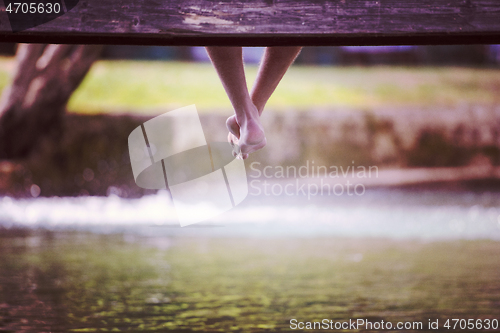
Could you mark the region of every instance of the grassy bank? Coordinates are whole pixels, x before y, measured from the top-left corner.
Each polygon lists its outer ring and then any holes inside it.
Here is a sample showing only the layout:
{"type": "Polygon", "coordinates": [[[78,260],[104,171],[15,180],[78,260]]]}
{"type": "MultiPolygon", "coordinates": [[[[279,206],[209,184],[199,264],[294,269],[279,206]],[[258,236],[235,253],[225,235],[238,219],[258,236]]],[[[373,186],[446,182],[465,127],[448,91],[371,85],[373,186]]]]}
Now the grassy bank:
{"type": "MultiPolygon", "coordinates": [[[[500,69],[484,69],[445,67],[432,68],[426,67],[320,67],[298,65],[292,67],[269,102],[268,107],[277,110],[306,110],[344,106],[365,109],[386,105],[447,106],[453,106],[464,103],[489,105],[500,102],[500,69]]],[[[214,70],[209,63],[157,62],[137,61],[99,61],[92,68],[89,74],[69,102],[69,110],[80,113],[113,112],[130,111],[148,113],[153,113],[192,104],[196,104],[201,112],[231,111],[231,106],[214,70]]],[[[14,67],[13,58],[0,58],[0,91],[7,84],[14,67]]],[[[248,65],[247,70],[249,85],[256,77],[256,65],[248,65]]]]}
{"type": "Polygon", "coordinates": [[[500,291],[498,287],[500,243],[488,241],[464,241],[427,243],[378,239],[240,239],[218,238],[161,238],[141,239],[133,236],[72,233],[28,232],[7,235],[4,230],[0,244],[0,305],[0,328],[4,331],[64,331],[83,332],[108,331],[174,331],[178,332],[209,331],[263,332],[289,330],[289,320],[312,321],[326,318],[336,321],[363,318],[375,322],[421,321],[426,325],[429,319],[438,320],[442,326],[448,318],[500,319],[500,291]]]}
{"type": "MultiPolygon", "coordinates": [[[[269,102],[269,108],[280,110],[292,109],[307,110],[322,107],[347,106],[361,108],[369,108],[384,105],[416,105],[435,106],[440,105],[453,106],[461,103],[480,104],[500,103],[500,70],[487,70],[464,68],[424,68],[378,67],[367,68],[353,67],[342,68],[328,67],[294,66],[290,70],[269,102]]],[[[194,104],[202,111],[229,110],[231,106],[215,72],[210,63],[126,62],[98,62],[70,102],[69,108],[78,112],[90,112],[102,109],[110,110],[123,108],[142,109],[161,107],[172,108],[194,104]]],[[[247,66],[248,82],[250,86],[256,75],[256,66],[247,66]]]]}

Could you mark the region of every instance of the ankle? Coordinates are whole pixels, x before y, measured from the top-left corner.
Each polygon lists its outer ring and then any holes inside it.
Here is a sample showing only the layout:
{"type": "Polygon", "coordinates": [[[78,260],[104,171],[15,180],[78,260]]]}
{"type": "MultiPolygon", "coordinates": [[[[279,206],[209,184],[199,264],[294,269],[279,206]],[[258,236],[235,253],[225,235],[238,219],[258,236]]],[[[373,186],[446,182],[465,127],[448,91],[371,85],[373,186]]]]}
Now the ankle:
{"type": "Polygon", "coordinates": [[[239,126],[243,126],[250,120],[259,119],[260,115],[258,109],[251,102],[250,105],[247,105],[245,110],[241,112],[236,113],[235,117],[237,122],[239,126]]]}
{"type": "Polygon", "coordinates": [[[257,109],[259,116],[262,114],[264,107],[266,103],[265,101],[261,100],[262,99],[255,97],[257,96],[252,95],[251,98],[252,102],[257,109]]]}

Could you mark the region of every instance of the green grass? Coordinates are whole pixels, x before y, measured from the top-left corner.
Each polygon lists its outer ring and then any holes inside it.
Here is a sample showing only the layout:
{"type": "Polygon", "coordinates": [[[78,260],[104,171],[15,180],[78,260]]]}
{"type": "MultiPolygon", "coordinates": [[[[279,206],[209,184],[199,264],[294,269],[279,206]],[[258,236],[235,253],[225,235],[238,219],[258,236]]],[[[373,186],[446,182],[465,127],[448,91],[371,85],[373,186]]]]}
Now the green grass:
{"type": "Polygon", "coordinates": [[[3,91],[3,90],[10,82],[14,68],[15,63],[14,62],[12,58],[2,57],[0,57],[0,90],[3,91]]]}
{"type": "MultiPolygon", "coordinates": [[[[462,104],[483,104],[490,105],[500,102],[500,69],[488,69],[445,67],[322,67],[295,65],[289,71],[268,103],[268,108],[280,111],[289,109],[306,110],[343,106],[365,109],[387,106],[443,106],[452,107],[462,104]]],[[[209,63],[166,62],[144,61],[99,61],[92,68],[89,74],[69,102],[69,109],[74,112],[85,113],[134,111],[132,112],[154,113],[196,103],[200,112],[227,112],[231,106],[215,71],[209,63]]],[[[4,88],[8,81],[8,73],[12,71],[13,63],[11,58],[0,58],[0,89],[4,88]]],[[[247,70],[247,78],[250,86],[256,77],[256,65],[248,65],[247,70]]]]}
{"type": "Polygon", "coordinates": [[[46,233],[33,238],[2,238],[0,245],[0,330],[57,331],[89,332],[102,331],[157,331],[260,332],[289,330],[290,320],[313,321],[326,318],[337,321],[361,318],[386,322],[439,320],[441,327],[448,318],[500,319],[500,291],[498,287],[500,243],[489,241],[461,241],[428,243],[379,239],[346,239],[332,238],[298,239],[163,238],[151,240],[109,235],[46,233]]]}

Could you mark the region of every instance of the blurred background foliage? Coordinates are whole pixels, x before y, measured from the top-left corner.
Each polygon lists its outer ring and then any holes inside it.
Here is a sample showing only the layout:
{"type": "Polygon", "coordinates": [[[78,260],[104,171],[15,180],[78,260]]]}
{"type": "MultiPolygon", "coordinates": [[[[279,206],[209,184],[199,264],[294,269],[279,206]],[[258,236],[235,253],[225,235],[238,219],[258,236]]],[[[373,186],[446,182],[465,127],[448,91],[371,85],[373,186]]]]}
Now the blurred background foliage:
{"type": "MultiPolygon", "coordinates": [[[[500,66],[500,45],[482,45],[460,46],[390,46],[368,47],[311,47],[305,48],[269,102],[268,107],[277,111],[291,108],[298,110],[310,110],[317,107],[351,106],[362,108],[384,105],[456,105],[460,103],[498,103],[500,82],[498,72],[492,69],[500,66]]],[[[103,51],[102,60],[96,63],[70,101],[68,109],[77,113],[117,112],[130,111],[144,113],[158,113],[157,108],[174,108],[195,103],[201,112],[226,112],[232,108],[221,86],[212,84],[218,80],[203,48],[190,47],[125,46],[107,45],[103,51]]],[[[15,49],[15,44],[0,44],[0,91],[9,83],[9,74],[15,68],[12,59],[15,49]]],[[[249,84],[255,78],[256,70],[263,48],[244,48],[249,84]]]]}

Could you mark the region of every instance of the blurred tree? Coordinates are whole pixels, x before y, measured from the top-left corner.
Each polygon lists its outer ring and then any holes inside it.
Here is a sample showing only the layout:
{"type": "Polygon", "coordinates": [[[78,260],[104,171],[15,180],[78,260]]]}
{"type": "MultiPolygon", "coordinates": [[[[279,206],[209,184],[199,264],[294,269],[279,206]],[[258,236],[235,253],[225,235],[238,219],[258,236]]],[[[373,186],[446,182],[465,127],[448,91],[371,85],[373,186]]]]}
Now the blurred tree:
{"type": "Polygon", "coordinates": [[[74,90],[78,87],[93,63],[99,55],[103,46],[91,45],[65,45],[43,44],[19,44],[16,54],[17,65],[11,85],[4,90],[0,103],[0,158],[16,158],[23,157],[29,154],[42,137],[60,132],[60,125],[69,99],[74,90]]]}

